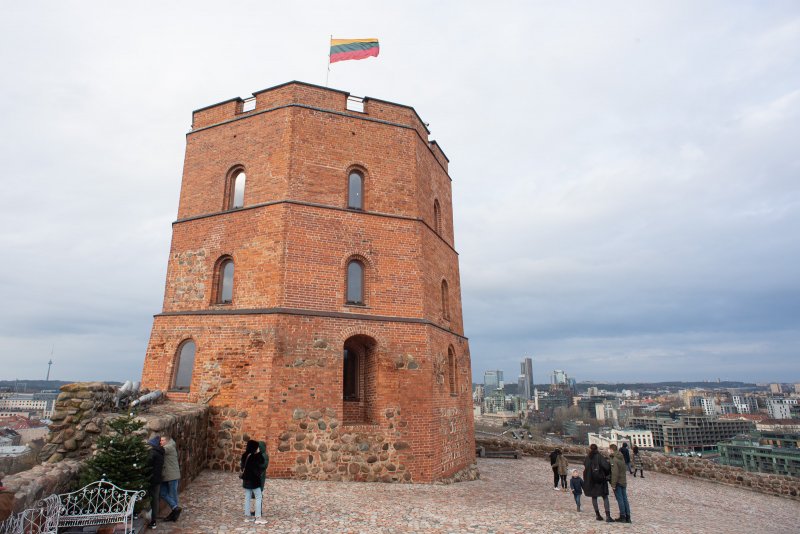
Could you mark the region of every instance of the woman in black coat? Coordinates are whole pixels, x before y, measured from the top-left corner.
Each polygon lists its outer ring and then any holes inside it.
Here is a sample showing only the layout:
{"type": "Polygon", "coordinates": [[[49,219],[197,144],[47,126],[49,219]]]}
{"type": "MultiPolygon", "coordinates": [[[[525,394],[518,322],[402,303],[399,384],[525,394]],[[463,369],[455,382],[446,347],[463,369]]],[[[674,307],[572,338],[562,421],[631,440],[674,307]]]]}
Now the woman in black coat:
{"type": "Polygon", "coordinates": [[[260,454],[258,442],[253,440],[249,440],[246,445],[246,449],[241,458],[241,471],[242,486],[244,489],[244,512],[246,521],[250,519],[250,501],[251,497],[255,498],[255,518],[256,522],[262,522],[262,506],[261,472],[264,466],[264,460],[262,455],[260,454]]]}
{"type": "Polygon", "coordinates": [[[584,463],[584,483],[583,490],[586,496],[591,497],[597,520],[602,521],[603,517],[600,514],[598,504],[598,497],[602,497],[607,522],[614,522],[610,515],[608,479],[611,467],[607,459],[599,452],[596,444],[591,444],[589,452],[585,458],[584,463]]]}

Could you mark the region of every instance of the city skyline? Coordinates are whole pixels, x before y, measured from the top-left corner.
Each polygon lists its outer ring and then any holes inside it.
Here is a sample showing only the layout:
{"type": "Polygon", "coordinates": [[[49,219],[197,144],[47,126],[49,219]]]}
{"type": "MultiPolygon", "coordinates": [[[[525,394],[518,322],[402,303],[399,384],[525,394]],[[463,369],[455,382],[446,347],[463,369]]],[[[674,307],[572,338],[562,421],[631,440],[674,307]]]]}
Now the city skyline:
{"type": "Polygon", "coordinates": [[[329,87],[414,106],[451,162],[456,249],[459,254],[465,335],[469,340],[475,382],[489,369],[504,369],[509,382],[517,382],[520,357],[533,353],[535,383],[544,383],[552,369],[564,369],[579,380],[634,381],[705,380],[800,381],[800,189],[795,142],[800,133],[800,7],[794,2],[716,2],[699,7],[684,3],[555,5],[515,3],[502,10],[480,3],[376,5],[367,10],[343,10],[325,3],[275,7],[235,3],[222,13],[211,3],[161,6],[157,11],[98,2],[76,5],[9,3],[0,22],[4,70],[15,74],[0,81],[0,154],[6,164],[6,193],[0,201],[0,243],[9,259],[0,268],[0,283],[7,300],[0,314],[0,356],[3,378],[43,379],[52,352],[52,380],[139,380],[153,316],[161,311],[171,224],[175,219],[187,130],[195,108],[292,80],[325,85],[329,37],[378,37],[380,57],[331,65],[329,87]]]}

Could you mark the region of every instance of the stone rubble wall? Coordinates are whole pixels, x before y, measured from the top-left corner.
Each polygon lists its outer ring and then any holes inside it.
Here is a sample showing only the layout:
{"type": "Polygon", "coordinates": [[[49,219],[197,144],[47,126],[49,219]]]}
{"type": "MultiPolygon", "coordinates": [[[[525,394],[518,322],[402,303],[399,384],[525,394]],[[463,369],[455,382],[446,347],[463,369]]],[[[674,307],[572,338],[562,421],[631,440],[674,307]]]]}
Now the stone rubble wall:
{"type": "MultiPolygon", "coordinates": [[[[643,451],[641,455],[645,472],[649,471],[710,481],[800,501],[800,479],[788,476],[749,472],[741,468],[717,464],[709,460],[701,458],[668,456],[657,452],[643,451]]],[[[520,441],[503,438],[476,436],[476,446],[482,446],[489,450],[515,449],[527,455],[545,459],[556,446],[551,443],[520,441]]],[[[588,446],[558,445],[570,462],[570,469],[582,464],[581,460],[589,450],[588,446]]]]}
{"type": "MultiPolygon", "coordinates": [[[[110,430],[106,423],[125,414],[115,412],[114,398],[117,388],[100,382],[70,384],[63,386],[57,400],[50,430],[38,459],[42,464],[5,478],[4,485],[16,492],[15,511],[20,511],[35,506],[37,501],[53,493],[63,493],[75,489],[76,482],[84,462],[97,451],[96,441],[99,437],[110,430]]],[[[182,489],[206,467],[208,446],[209,409],[206,405],[168,402],[146,406],[136,417],[146,424],[139,432],[144,440],[152,434],[168,435],[174,439],[178,447],[182,489]]]]}

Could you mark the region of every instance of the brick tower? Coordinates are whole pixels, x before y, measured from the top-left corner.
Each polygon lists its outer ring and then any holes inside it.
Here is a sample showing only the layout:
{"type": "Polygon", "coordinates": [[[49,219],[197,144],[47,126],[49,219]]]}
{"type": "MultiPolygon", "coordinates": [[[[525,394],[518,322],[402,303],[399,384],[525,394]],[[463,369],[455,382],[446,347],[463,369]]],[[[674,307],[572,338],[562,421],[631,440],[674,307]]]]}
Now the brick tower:
{"type": "Polygon", "coordinates": [[[248,101],[237,98],[194,111],[187,143],[178,214],[173,231],[162,312],[155,317],[143,371],[143,386],[165,390],[170,400],[207,403],[211,406],[209,468],[236,470],[245,439],[266,439],[271,455],[270,476],[308,479],[425,482],[470,476],[474,459],[470,356],[462,322],[458,260],[453,237],[451,190],[447,159],[413,108],[372,98],[356,99],[343,92],[295,81],[255,93],[248,101]]]}

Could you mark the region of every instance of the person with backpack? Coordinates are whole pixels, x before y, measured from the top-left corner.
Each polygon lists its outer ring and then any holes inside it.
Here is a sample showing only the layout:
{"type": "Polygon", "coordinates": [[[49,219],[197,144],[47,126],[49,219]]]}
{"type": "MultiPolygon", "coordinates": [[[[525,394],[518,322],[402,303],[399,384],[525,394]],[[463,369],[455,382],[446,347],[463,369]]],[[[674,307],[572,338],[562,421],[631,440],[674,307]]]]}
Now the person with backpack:
{"type": "Polygon", "coordinates": [[[553,478],[554,490],[559,491],[559,482],[560,478],[559,474],[558,457],[561,452],[560,449],[557,448],[551,452],[549,456],[550,462],[551,467],[553,472],[553,478]]]}
{"type": "MultiPolygon", "coordinates": [[[[259,454],[261,455],[263,462],[263,466],[260,472],[260,486],[262,493],[263,498],[266,478],[266,473],[268,468],[269,460],[269,456],[267,450],[265,441],[258,441],[259,450],[259,454]]],[[[255,516],[255,509],[252,510],[251,515],[255,516]]]]}
{"type": "Polygon", "coordinates": [[[632,474],[633,472],[631,469],[631,463],[630,448],[629,450],[627,442],[623,442],[621,449],[619,451],[622,455],[624,459],[625,465],[628,472],[632,474]]]}
{"type": "Polygon", "coordinates": [[[601,521],[603,520],[598,507],[598,497],[602,497],[604,506],[605,516],[605,522],[613,522],[610,512],[609,498],[608,479],[611,472],[611,468],[609,463],[603,455],[599,452],[596,444],[591,444],[589,452],[584,460],[584,484],[583,489],[586,496],[591,497],[594,510],[596,514],[596,520],[601,521]]]}

